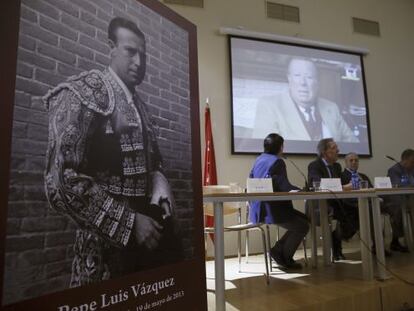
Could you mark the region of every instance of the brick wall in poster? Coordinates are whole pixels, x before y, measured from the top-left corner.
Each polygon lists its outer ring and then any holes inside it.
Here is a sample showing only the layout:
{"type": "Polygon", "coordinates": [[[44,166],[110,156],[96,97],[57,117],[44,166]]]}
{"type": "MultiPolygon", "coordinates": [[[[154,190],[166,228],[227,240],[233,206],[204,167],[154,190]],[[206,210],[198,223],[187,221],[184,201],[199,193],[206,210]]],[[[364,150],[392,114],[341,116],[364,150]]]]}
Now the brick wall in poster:
{"type": "Polygon", "coordinates": [[[107,40],[107,25],[114,16],[123,16],[135,21],[146,36],[147,52],[147,71],[144,83],[139,86],[139,94],[147,104],[160,129],[159,142],[164,161],[165,172],[173,188],[177,203],[177,214],[183,233],[186,259],[193,255],[193,220],[190,119],[188,45],[187,33],[175,25],[134,0],[22,0],[20,26],[12,141],[11,173],[9,198],[3,302],[7,304],[67,288],[70,277],[74,233],[76,226],[69,218],[50,209],[44,195],[43,176],[47,143],[47,112],[40,98],[51,88],[71,76],[90,69],[104,69],[109,63],[107,40]]]}

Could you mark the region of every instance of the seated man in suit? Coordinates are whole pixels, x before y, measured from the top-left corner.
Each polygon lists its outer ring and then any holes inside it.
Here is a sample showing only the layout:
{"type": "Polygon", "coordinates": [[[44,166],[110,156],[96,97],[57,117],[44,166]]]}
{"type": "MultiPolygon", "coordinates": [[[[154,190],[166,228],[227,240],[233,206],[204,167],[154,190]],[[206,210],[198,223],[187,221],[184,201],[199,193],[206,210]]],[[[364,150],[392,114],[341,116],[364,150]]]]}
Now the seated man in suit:
{"type": "MultiPolygon", "coordinates": [[[[404,197],[400,196],[386,196],[386,207],[387,211],[390,215],[393,234],[393,238],[390,247],[391,251],[408,252],[408,247],[401,245],[399,239],[404,236],[402,217],[402,206],[404,197]]],[[[405,149],[401,155],[401,160],[390,168],[389,168],[387,176],[389,176],[393,185],[408,186],[414,186],[414,149],[405,149]]]]}
{"type": "Polygon", "coordinates": [[[341,183],[346,186],[352,188],[351,181],[353,172],[354,173],[356,173],[359,177],[360,180],[367,181],[368,183],[368,187],[372,189],[373,186],[368,176],[358,171],[359,167],[359,157],[356,153],[352,152],[349,152],[345,157],[345,168],[341,176],[341,183]]]}
{"type": "MultiPolygon", "coordinates": [[[[366,181],[369,188],[374,188],[368,176],[358,171],[359,167],[359,158],[357,154],[353,152],[349,152],[345,157],[345,168],[341,176],[341,183],[347,187],[352,187],[351,182],[353,172],[358,175],[360,181],[366,181]]],[[[352,217],[354,225],[356,225],[355,230],[351,235],[355,234],[357,229],[359,228],[358,201],[356,198],[351,199],[343,199],[344,208],[350,211],[346,214],[352,217]]],[[[381,203],[381,212],[387,213],[385,206],[381,203]]],[[[373,240],[375,244],[374,234],[374,230],[372,226],[371,228],[372,242],[373,240]]],[[[387,250],[385,248],[385,255],[389,257],[392,254],[387,250]]],[[[373,245],[373,252],[375,252],[375,248],[373,245]]]]}
{"type": "MultiPolygon", "coordinates": [[[[339,149],[335,141],[331,138],[327,138],[319,141],[317,146],[318,152],[318,158],[308,165],[308,180],[311,185],[315,181],[319,181],[323,178],[341,178],[342,169],[340,164],[337,162],[338,158],[339,149]]],[[[336,229],[332,233],[332,242],[333,256],[334,260],[343,260],[345,257],[342,252],[342,239],[346,240],[352,237],[358,227],[358,216],[355,217],[355,213],[352,209],[348,210],[344,208],[338,200],[328,200],[329,207],[333,212],[333,216],[338,222],[336,229]]],[[[343,189],[350,189],[350,185],[344,185],[343,189]]]]}
{"type": "Polygon", "coordinates": [[[255,123],[253,131],[253,138],[260,138],[265,136],[270,130],[275,131],[288,140],[313,141],[318,141],[323,138],[331,137],[340,142],[359,142],[358,138],[354,134],[342,116],[337,104],[319,96],[319,78],[316,65],[310,59],[298,58],[293,58],[289,63],[287,70],[288,91],[279,93],[273,96],[261,99],[258,103],[255,119],[255,123]]]}
{"type": "MultiPolygon", "coordinates": [[[[287,230],[287,231],[280,240],[276,242],[274,246],[270,251],[272,257],[280,267],[287,268],[301,268],[300,264],[294,261],[293,256],[301,242],[306,235],[309,229],[308,220],[304,214],[294,209],[291,201],[277,201],[267,202],[255,201],[251,202],[250,217],[250,221],[254,223],[263,222],[270,224],[276,224],[287,230]]],[[[282,158],[284,138],[279,135],[272,133],[267,136],[264,141],[264,152],[256,160],[250,174],[250,178],[272,178],[273,191],[278,192],[287,192],[293,190],[299,190],[299,188],[291,184],[288,179],[287,175],[285,162],[282,158]]]]}

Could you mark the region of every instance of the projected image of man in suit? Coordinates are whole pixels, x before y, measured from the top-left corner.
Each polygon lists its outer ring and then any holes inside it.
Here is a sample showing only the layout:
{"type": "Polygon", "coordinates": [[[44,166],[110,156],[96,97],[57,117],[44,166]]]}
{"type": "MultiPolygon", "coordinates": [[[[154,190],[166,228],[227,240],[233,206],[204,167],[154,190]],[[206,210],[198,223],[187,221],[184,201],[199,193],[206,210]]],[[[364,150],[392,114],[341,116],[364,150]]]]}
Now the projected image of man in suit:
{"type": "Polygon", "coordinates": [[[358,138],[353,133],[342,116],[336,103],[320,97],[319,92],[320,85],[318,71],[315,64],[311,60],[299,58],[293,58],[290,62],[287,70],[288,92],[283,92],[274,96],[265,98],[259,101],[256,113],[253,137],[263,137],[267,132],[272,131],[278,132],[288,140],[317,141],[323,138],[331,137],[340,142],[358,142],[358,138]]]}

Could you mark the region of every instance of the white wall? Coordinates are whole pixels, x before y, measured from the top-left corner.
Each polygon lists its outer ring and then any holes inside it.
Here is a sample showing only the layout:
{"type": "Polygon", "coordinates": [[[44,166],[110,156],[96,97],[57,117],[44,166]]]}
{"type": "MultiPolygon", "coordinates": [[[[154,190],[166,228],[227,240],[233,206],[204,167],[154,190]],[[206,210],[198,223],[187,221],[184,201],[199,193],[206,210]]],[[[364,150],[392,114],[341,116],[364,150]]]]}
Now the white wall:
{"type": "MultiPolygon", "coordinates": [[[[206,97],[210,98],[218,177],[219,183],[224,184],[235,181],[243,185],[255,156],[239,155],[231,155],[229,50],[226,37],[218,34],[219,27],[243,27],[247,30],[270,33],[338,44],[367,48],[371,51],[364,59],[365,71],[368,94],[370,125],[373,157],[369,159],[362,159],[360,163],[361,170],[371,177],[384,175],[391,164],[383,155],[388,154],[398,158],[402,150],[408,147],[414,147],[413,137],[414,129],[413,119],[414,115],[414,1],[410,0],[306,0],[281,0],[277,2],[300,7],[301,24],[270,19],[265,16],[265,0],[204,0],[204,8],[196,8],[174,5],[168,6],[195,24],[198,32],[198,49],[202,148],[204,148],[204,102],[206,97]],[[352,33],[352,17],[378,21],[380,25],[381,37],[375,37],[352,33]]],[[[289,176],[292,183],[303,186],[303,177],[287,162],[289,176]]],[[[304,172],[312,157],[294,156],[291,157],[304,172]]],[[[226,255],[235,254],[236,245],[235,238],[226,238],[226,255]]],[[[260,249],[254,245],[253,251],[260,249]]]]}

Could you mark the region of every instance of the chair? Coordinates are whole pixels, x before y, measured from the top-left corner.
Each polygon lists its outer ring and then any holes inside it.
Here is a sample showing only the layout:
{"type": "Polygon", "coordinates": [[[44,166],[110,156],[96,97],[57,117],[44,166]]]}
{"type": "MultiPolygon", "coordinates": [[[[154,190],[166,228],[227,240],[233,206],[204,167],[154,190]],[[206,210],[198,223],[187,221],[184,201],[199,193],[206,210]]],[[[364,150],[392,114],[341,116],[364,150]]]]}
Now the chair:
{"type": "MultiPolygon", "coordinates": [[[[267,243],[266,247],[269,265],[270,266],[270,270],[272,273],[272,259],[270,255],[271,244],[270,243],[270,232],[269,225],[267,224],[259,224],[261,225],[265,225],[266,229],[266,243],[267,243]]],[[[245,255],[246,263],[248,263],[249,253],[249,231],[246,232],[245,247],[245,255]]],[[[250,207],[249,202],[247,202],[246,207],[246,223],[248,223],[249,217],[250,207]]],[[[240,213],[239,219],[241,220],[241,215],[240,213]]],[[[277,235],[277,240],[279,239],[279,235],[277,235]]],[[[241,260],[239,256],[239,258],[239,263],[241,260]]],[[[240,244],[239,246],[239,251],[240,249],[240,244]]]]}
{"type": "MultiPolygon", "coordinates": [[[[224,228],[224,232],[238,232],[238,250],[239,270],[240,273],[241,269],[241,232],[245,231],[247,235],[249,231],[260,231],[262,236],[263,249],[264,253],[266,273],[266,283],[269,284],[269,267],[267,257],[268,250],[266,244],[266,235],[264,230],[261,224],[246,223],[242,223],[242,219],[241,215],[243,206],[240,202],[227,202],[223,204],[223,214],[225,215],[238,214],[238,223],[234,225],[226,226],[224,228]]],[[[203,193],[230,193],[230,186],[225,186],[219,185],[217,186],[203,186],[203,193]]],[[[212,204],[204,204],[204,214],[209,215],[214,215],[213,210],[212,204]]],[[[204,230],[205,234],[214,234],[214,227],[205,227],[204,230]]]]}
{"type": "MultiPolygon", "coordinates": [[[[265,223],[266,231],[266,244],[267,242],[266,248],[267,252],[265,256],[265,257],[268,256],[268,260],[270,268],[271,273],[272,271],[272,259],[270,255],[271,244],[270,243],[270,232],[269,225],[265,223]]],[[[249,233],[247,230],[246,234],[245,245],[245,255],[246,263],[248,263],[249,253],[249,233]]],[[[247,202],[246,207],[246,216],[245,214],[246,219],[246,223],[248,223],[249,218],[250,208],[249,202],[247,202]]],[[[241,215],[240,218],[241,220],[241,215]]],[[[277,239],[279,238],[278,236],[277,239]]]]}

